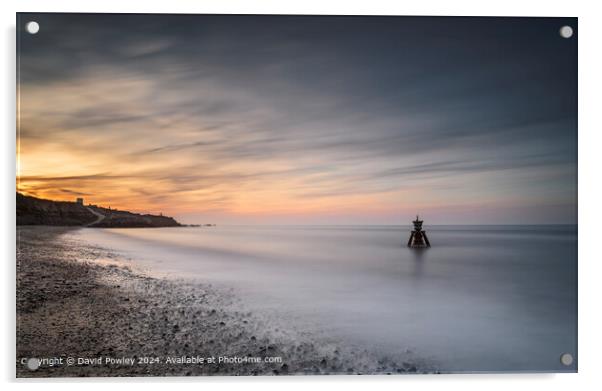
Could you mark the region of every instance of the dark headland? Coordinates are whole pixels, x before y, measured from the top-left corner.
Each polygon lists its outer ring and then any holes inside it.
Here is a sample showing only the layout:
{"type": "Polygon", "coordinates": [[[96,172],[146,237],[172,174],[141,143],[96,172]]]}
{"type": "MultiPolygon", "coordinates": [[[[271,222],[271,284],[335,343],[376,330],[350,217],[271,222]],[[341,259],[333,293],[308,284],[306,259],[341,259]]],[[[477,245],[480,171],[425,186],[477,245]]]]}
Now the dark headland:
{"type": "Polygon", "coordinates": [[[105,228],[134,228],[157,227],[176,227],[182,225],[173,218],[168,216],[147,214],[140,214],[92,205],[84,205],[83,200],[76,202],[48,200],[25,195],[16,192],[16,219],[17,225],[39,225],[62,226],[83,226],[105,228]]]}

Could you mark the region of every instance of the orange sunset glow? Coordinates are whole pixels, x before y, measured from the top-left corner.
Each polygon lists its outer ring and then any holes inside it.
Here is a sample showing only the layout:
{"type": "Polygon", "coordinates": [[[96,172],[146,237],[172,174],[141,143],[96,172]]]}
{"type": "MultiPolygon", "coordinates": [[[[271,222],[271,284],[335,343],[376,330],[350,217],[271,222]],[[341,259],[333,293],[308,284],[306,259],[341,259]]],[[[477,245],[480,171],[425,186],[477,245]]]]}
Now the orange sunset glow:
{"type": "MultiPolygon", "coordinates": [[[[500,87],[493,93],[469,87],[492,75],[473,75],[469,69],[448,80],[415,76],[432,62],[422,42],[403,42],[414,55],[415,64],[391,55],[386,47],[366,47],[359,52],[348,45],[359,31],[341,29],[328,32],[324,40],[316,40],[292,31],[285,40],[256,26],[253,34],[243,29],[233,32],[218,22],[208,30],[164,33],[159,21],[123,40],[102,36],[88,37],[86,43],[66,26],[48,26],[47,34],[22,40],[23,64],[47,64],[23,66],[20,70],[17,190],[25,194],[56,200],[72,200],[82,196],[86,203],[139,212],[166,213],[187,222],[208,221],[231,223],[347,223],[390,224],[405,223],[417,213],[428,214],[431,222],[456,223],[567,222],[575,217],[576,196],[574,147],[576,126],[570,116],[554,116],[555,106],[535,106],[523,113],[520,92],[500,87]],[[71,48],[78,48],[81,57],[70,58],[71,48]],[[228,34],[244,36],[244,46],[228,34]]],[[[528,94],[550,94],[535,79],[528,94]]],[[[530,61],[529,52],[519,52],[517,61],[530,61]]],[[[448,66],[465,67],[460,56],[448,66]]],[[[517,72],[517,84],[531,76],[517,72]]],[[[506,78],[503,67],[489,70],[506,78]]]]}

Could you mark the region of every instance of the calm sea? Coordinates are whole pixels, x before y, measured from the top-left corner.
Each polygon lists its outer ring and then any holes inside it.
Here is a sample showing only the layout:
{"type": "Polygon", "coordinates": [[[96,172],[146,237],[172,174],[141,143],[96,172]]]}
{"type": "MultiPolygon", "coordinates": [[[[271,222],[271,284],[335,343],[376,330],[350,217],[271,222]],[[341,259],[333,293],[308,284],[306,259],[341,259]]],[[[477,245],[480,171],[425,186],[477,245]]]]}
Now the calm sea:
{"type": "Polygon", "coordinates": [[[131,258],[136,267],[154,275],[196,280],[234,289],[249,310],[286,322],[290,328],[395,357],[408,350],[435,363],[444,371],[574,371],[575,366],[563,367],[559,358],[565,351],[576,356],[577,312],[577,229],[575,225],[524,226],[430,226],[426,228],[432,247],[424,251],[408,249],[405,245],[411,228],[404,226],[231,226],[147,229],[81,229],[76,234],[80,238],[117,251],[131,258]]]}

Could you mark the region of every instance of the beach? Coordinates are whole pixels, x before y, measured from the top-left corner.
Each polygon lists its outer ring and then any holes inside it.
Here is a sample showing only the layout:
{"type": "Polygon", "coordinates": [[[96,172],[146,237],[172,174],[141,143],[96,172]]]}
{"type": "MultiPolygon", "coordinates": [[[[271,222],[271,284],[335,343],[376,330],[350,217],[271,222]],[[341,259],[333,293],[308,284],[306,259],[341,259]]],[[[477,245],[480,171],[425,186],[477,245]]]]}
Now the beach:
{"type": "Polygon", "coordinates": [[[567,351],[576,357],[577,341],[576,262],[577,226],[431,226],[427,232],[433,247],[424,250],[408,248],[405,243],[409,229],[402,226],[238,226],[113,229],[44,227],[17,227],[17,376],[128,376],[362,374],[541,371],[575,372],[578,360],[565,367],[558,358],[567,351]],[[29,358],[47,359],[33,372],[26,365],[29,358]],[[76,361],[72,365],[63,362],[69,358],[76,361]]]}
{"type": "Polygon", "coordinates": [[[122,255],[106,248],[78,239],[78,232],[95,229],[35,226],[17,228],[17,377],[146,376],[335,374],[386,374],[432,372],[437,370],[407,352],[407,360],[396,360],[343,344],[333,338],[324,338],[289,327],[287,323],[246,311],[244,305],[234,292],[199,281],[151,276],[129,267],[122,255]],[[39,368],[32,370],[26,365],[32,357],[38,359],[39,368]]]}

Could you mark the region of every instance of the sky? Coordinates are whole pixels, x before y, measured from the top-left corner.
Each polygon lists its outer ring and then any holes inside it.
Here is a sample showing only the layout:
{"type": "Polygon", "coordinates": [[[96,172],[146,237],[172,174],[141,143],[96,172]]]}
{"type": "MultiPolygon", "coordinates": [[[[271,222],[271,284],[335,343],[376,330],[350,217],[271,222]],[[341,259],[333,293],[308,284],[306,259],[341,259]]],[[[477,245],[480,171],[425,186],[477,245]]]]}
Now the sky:
{"type": "Polygon", "coordinates": [[[18,88],[17,191],[58,201],[83,197],[85,202],[127,210],[170,215],[185,223],[251,224],[407,224],[418,213],[431,224],[524,224],[577,223],[577,18],[326,17],[229,15],[20,14],[18,20],[18,88]],[[40,31],[32,36],[22,29],[30,19],[39,22],[40,31]],[[561,26],[572,25],[575,35],[567,40],[558,33],[561,26]]]}

